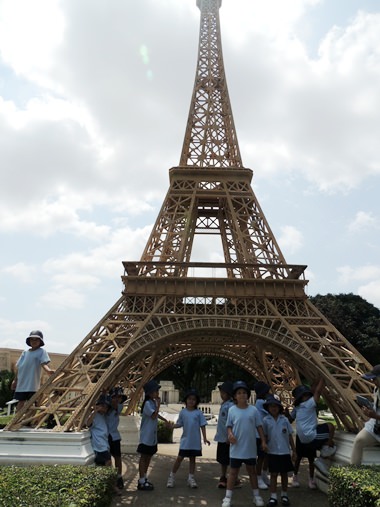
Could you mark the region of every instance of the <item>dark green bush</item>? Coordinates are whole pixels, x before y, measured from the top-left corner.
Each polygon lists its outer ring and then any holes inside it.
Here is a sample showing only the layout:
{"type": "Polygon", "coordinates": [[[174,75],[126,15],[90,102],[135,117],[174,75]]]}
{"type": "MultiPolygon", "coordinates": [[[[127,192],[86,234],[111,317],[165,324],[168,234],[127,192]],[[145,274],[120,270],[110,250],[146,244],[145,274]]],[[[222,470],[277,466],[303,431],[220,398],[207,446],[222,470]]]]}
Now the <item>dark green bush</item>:
{"type": "Polygon", "coordinates": [[[159,420],[158,422],[157,437],[158,443],[173,443],[173,428],[168,428],[163,421],[159,420]]]}
{"type": "Polygon", "coordinates": [[[108,507],[112,500],[116,478],[116,470],[110,467],[77,466],[71,465],[34,465],[25,467],[17,466],[0,466],[0,507],[35,507],[39,506],[50,507],[108,507]]]}
{"type": "Polygon", "coordinates": [[[380,466],[348,466],[346,467],[332,467],[330,470],[330,484],[328,493],[329,503],[329,507],[380,507],[380,466]]]}

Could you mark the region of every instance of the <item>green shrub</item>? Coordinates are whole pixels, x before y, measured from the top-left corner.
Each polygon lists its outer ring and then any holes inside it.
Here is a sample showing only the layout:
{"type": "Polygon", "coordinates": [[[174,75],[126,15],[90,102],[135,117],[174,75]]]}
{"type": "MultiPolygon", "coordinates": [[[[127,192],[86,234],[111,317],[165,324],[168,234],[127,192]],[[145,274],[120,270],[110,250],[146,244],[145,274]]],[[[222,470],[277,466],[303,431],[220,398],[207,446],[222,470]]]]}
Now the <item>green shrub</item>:
{"type": "Polygon", "coordinates": [[[12,419],[15,416],[11,415],[9,416],[5,415],[2,415],[4,416],[0,416],[0,429],[4,428],[12,419]]]}
{"type": "Polygon", "coordinates": [[[31,466],[0,466],[0,507],[35,507],[39,506],[50,507],[108,507],[112,500],[116,478],[116,470],[110,467],[77,466],[71,465],[33,465],[31,466]]]}
{"type": "Polygon", "coordinates": [[[330,470],[330,484],[328,493],[329,503],[329,507],[380,507],[380,466],[348,466],[346,467],[332,467],[330,470]]]}
{"type": "Polygon", "coordinates": [[[173,443],[173,428],[171,428],[167,427],[165,423],[159,419],[158,423],[157,436],[158,443],[173,443]]]}

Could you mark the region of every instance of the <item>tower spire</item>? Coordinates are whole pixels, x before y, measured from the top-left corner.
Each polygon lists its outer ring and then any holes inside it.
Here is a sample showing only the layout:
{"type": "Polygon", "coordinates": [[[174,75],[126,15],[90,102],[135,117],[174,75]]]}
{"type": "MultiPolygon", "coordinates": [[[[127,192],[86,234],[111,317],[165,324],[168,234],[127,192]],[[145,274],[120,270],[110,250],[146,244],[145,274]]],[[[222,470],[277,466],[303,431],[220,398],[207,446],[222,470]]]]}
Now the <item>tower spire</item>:
{"type": "Polygon", "coordinates": [[[208,167],[242,167],[242,163],[232,112],[228,91],[224,67],[220,31],[219,12],[222,2],[221,0],[196,0],[201,13],[198,59],[194,87],[179,166],[208,167]]]}

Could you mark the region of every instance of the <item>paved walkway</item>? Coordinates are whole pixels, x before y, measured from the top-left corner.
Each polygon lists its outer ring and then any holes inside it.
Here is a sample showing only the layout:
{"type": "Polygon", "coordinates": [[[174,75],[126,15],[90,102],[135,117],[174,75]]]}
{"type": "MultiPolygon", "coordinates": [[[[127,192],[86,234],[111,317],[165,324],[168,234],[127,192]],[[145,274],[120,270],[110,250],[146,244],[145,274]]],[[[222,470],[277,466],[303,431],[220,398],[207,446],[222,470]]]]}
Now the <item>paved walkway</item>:
{"type": "MultiPolygon", "coordinates": [[[[122,507],[126,506],[145,507],[189,506],[204,507],[220,507],[224,496],[224,491],[217,488],[220,471],[219,464],[215,461],[216,449],[216,443],[212,441],[211,446],[203,448],[203,456],[197,459],[195,476],[198,484],[198,489],[189,489],[186,483],[188,472],[188,460],[185,459],[176,475],[176,486],[172,489],[166,487],[167,478],[178,451],[179,445],[180,430],[175,430],[173,444],[159,444],[159,452],[152,459],[149,475],[149,480],[156,486],[153,492],[137,491],[138,467],[139,454],[128,454],[123,456],[125,467],[124,479],[125,483],[125,488],[119,497],[115,498],[112,507],[122,507]]],[[[289,488],[288,494],[292,507],[328,507],[327,495],[318,490],[310,490],[307,485],[308,476],[307,471],[307,463],[301,465],[300,474],[301,488],[289,488]]],[[[253,506],[252,495],[248,477],[243,466],[241,470],[242,487],[234,491],[233,500],[233,507],[253,506]]],[[[266,503],[270,496],[268,491],[261,491],[263,497],[266,503]]],[[[212,429],[208,427],[208,437],[210,441],[213,437],[212,429]]]]}

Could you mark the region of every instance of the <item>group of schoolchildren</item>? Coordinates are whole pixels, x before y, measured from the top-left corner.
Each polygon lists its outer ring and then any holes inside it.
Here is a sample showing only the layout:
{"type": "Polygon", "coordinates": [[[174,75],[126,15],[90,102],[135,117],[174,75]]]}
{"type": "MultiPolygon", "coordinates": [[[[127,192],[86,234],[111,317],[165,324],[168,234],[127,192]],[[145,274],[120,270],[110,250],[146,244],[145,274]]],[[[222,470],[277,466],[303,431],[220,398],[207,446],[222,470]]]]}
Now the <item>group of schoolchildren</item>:
{"type": "Polygon", "coordinates": [[[222,473],[218,486],[227,490],[221,507],[231,507],[233,491],[237,484],[240,467],[245,463],[253,494],[253,501],[256,506],[264,506],[264,501],[260,494],[260,489],[267,490],[269,485],[270,497],[266,505],[270,507],[278,505],[277,480],[280,475],[281,484],[280,505],[290,505],[288,494],[288,473],[293,472],[293,487],[299,487],[297,475],[302,457],[309,457],[310,471],[309,487],[315,490],[314,473],[314,458],[317,450],[320,450],[322,465],[323,457],[332,456],[336,450],[333,440],[334,426],[328,423],[318,424],[316,406],[324,385],[322,380],[312,389],[302,385],[293,389],[294,409],[291,413],[285,411],[279,398],[270,393],[271,387],[263,381],[257,382],[254,387],[256,398],[255,406],[249,403],[251,392],[246,383],[240,381],[233,383],[225,382],[219,387],[222,400],[215,439],[218,443],[217,448],[217,460],[220,464],[222,473]],[[296,419],[297,443],[295,445],[291,423],[296,419]]]}
{"type": "Polygon", "coordinates": [[[119,417],[123,409],[123,404],[127,398],[120,387],[114,387],[107,393],[102,394],[96,402],[95,406],[87,421],[87,425],[89,426],[91,435],[91,441],[95,456],[95,464],[101,466],[112,466],[112,456],[114,459],[115,467],[117,471],[116,491],[122,489],[124,485],[122,474],[121,443],[121,436],[118,429],[119,423],[119,417]]]}
{"type": "MultiPolygon", "coordinates": [[[[280,475],[281,484],[280,505],[290,505],[288,494],[288,474],[294,472],[292,486],[299,487],[297,475],[302,457],[309,459],[309,487],[315,490],[314,465],[325,457],[333,455],[336,449],[333,441],[334,427],[331,423],[318,424],[316,406],[324,385],[322,379],[312,389],[302,384],[293,390],[294,408],[290,413],[284,409],[279,398],[270,393],[271,387],[261,380],[254,385],[256,397],[255,406],[250,403],[251,391],[245,382],[239,381],[234,383],[227,381],[219,386],[221,402],[215,438],[217,445],[217,461],[222,469],[218,487],[226,490],[221,507],[231,507],[233,491],[240,484],[239,473],[241,466],[245,464],[253,495],[253,501],[256,506],[264,506],[265,502],[260,494],[260,489],[270,489],[270,497],[266,505],[270,507],[278,505],[277,480],[280,475]],[[291,423],[296,420],[297,437],[295,443],[291,423]],[[321,457],[315,460],[318,449],[321,457]]],[[[206,435],[207,422],[203,413],[198,407],[201,399],[195,389],[188,390],[183,399],[185,406],[181,411],[175,424],[160,415],[159,383],[154,379],[144,385],[145,396],[141,409],[140,437],[137,451],[140,455],[137,490],[151,491],[155,488],[148,478],[148,470],[152,457],[157,451],[157,435],[158,419],[162,419],[169,428],[182,428],[178,455],[167,479],[167,488],[175,488],[176,474],[184,458],[189,458],[189,472],[187,483],[190,488],[197,488],[195,473],[196,456],[202,456],[202,443],[210,445],[206,435]]],[[[117,429],[121,408],[125,398],[121,390],[116,388],[101,396],[88,422],[90,428],[96,463],[100,465],[110,465],[112,455],[118,470],[117,486],[122,489],[120,435],[117,429]]]]}
{"type": "MultiPolygon", "coordinates": [[[[299,487],[298,472],[302,458],[307,458],[309,463],[309,487],[315,490],[314,472],[315,466],[324,474],[329,473],[324,458],[332,456],[336,450],[333,440],[335,427],[330,423],[318,424],[316,407],[325,383],[321,380],[311,387],[300,385],[293,389],[294,407],[292,411],[284,409],[278,397],[270,393],[270,386],[261,380],[254,385],[256,397],[255,407],[249,403],[251,391],[243,381],[231,382],[227,381],[219,386],[222,401],[219,414],[215,439],[217,443],[217,461],[221,467],[221,476],[217,487],[227,489],[222,507],[230,507],[233,490],[240,484],[238,476],[241,465],[245,463],[253,492],[254,503],[259,507],[265,504],[258,490],[270,489],[269,507],[278,505],[277,490],[277,477],[281,478],[281,505],[290,505],[288,494],[288,474],[293,471],[292,487],[299,487]],[[296,440],[295,444],[291,423],[296,420],[296,440]],[[321,455],[316,458],[317,450],[321,455]]],[[[154,488],[147,475],[152,456],[157,452],[157,431],[158,419],[162,419],[169,427],[183,429],[178,454],[167,481],[167,488],[174,488],[175,476],[184,458],[189,458],[188,487],[196,488],[197,484],[194,476],[196,457],[201,455],[201,433],[205,444],[210,444],[206,436],[207,421],[198,406],[200,401],[198,393],[192,388],[184,396],[185,408],[181,411],[175,424],[166,420],[160,413],[159,384],[155,379],[144,385],[145,398],[141,410],[142,415],[139,444],[137,450],[140,455],[138,490],[151,492],[154,488]]],[[[90,429],[96,465],[111,465],[113,456],[117,472],[117,482],[115,487],[118,491],[123,488],[119,419],[126,397],[120,387],[115,387],[99,398],[87,422],[90,429]]],[[[31,332],[25,341],[30,348],[22,353],[16,364],[16,376],[12,384],[18,404],[18,411],[39,389],[41,367],[50,375],[55,372],[49,367],[50,359],[44,348],[44,338],[41,331],[36,330],[31,332]]],[[[369,420],[355,439],[351,459],[352,464],[360,464],[364,448],[380,442],[380,364],[362,377],[375,383],[373,408],[362,408],[369,420]]]]}

